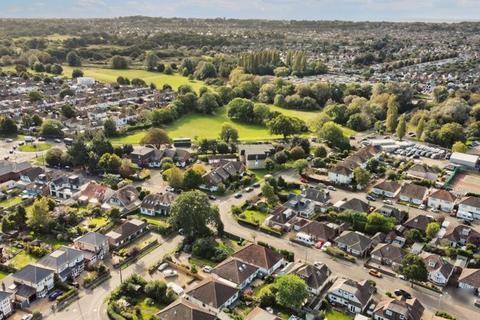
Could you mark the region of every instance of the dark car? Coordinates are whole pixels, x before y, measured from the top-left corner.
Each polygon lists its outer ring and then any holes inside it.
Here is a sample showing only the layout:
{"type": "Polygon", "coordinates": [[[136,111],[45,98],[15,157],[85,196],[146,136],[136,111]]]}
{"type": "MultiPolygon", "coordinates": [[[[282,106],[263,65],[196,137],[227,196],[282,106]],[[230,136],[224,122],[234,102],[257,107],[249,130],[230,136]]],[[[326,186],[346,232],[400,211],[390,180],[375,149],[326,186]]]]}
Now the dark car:
{"type": "Polygon", "coordinates": [[[51,301],[53,301],[57,299],[60,295],[62,295],[63,292],[61,290],[57,289],[58,290],[55,290],[51,293],[48,295],[48,299],[51,301]]]}
{"type": "Polygon", "coordinates": [[[370,195],[367,195],[366,198],[367,200],[372,201],[376,201],[376,198],[370,195]]]}
{"type": "Polygon", "coordinates": [[[210,195],[208,196],[210,200],[216,200],[216,197],[214,195],[210,195]]]}
{"type": "Polygon", "coordinates": [[[400,289],[398,289],[394,291],[394,294],[397,296],[402,296],[407,299],[411,299],[412,297],[412,295],[408,292],[406,290],[400,289]]]}
{"type": "Polygon", "coordinates": [[[253,185],[254,188],[259,188],[260,187],[260,183],[256,183],[254,184],[253,185]]]}

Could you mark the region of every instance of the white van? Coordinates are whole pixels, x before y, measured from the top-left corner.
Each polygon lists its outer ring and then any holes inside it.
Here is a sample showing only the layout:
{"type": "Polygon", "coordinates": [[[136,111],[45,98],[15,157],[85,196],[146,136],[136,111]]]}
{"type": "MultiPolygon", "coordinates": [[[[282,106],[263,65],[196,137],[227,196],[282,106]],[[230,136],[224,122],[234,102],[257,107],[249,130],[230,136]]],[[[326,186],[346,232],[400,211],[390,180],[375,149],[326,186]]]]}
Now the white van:
{"type": "Polygon", "coordinates": [[[298,232],[296,235],[296,240],[301,242],[305,244],[306,245],[310,246],[314,244],[314,241],[312,236],[308,234],[302,232],[298,232]]]}

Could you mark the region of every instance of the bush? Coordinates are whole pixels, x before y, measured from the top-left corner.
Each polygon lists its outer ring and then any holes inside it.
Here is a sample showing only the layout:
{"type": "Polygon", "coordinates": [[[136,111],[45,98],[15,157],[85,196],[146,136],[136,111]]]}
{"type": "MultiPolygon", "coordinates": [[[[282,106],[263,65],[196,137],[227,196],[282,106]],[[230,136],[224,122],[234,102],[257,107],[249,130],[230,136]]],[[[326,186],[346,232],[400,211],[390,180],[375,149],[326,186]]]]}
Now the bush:
{"type": "Polygon", "coordinates": [[[57,302],[61,302],[74,295],[77,294],[78,290],[77,288],[72,287],[67,291],[62,294],[62,295],[57,298],[57,302]]]}

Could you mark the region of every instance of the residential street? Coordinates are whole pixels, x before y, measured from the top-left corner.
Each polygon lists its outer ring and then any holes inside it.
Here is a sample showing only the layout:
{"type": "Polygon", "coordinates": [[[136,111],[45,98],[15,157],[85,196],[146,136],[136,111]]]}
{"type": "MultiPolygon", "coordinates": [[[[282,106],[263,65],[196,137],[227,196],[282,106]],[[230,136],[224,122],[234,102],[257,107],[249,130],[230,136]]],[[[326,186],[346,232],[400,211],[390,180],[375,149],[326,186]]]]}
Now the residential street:
{"type": "MultiPolygon", "coordinates": [[[[106,307],[105,300],[108,296],[120,283],[120,272],[112,268],[112,278],[93,290],[86,290],[82,289],[80,292],[80,299],[74,302],[68,307],[60,312],[48,315],[47,319],[70,320],[79,320],[108,319],[106,312],[106,307]]],[[[122,270],[122,276],[124,280],[133,274],[139,274],[143,276],[147,275],[147,270],[149,266],[155,263],[167,253],[175,249],[181,241],[181,235],[170,239],[135,263],[122,270]]]]}

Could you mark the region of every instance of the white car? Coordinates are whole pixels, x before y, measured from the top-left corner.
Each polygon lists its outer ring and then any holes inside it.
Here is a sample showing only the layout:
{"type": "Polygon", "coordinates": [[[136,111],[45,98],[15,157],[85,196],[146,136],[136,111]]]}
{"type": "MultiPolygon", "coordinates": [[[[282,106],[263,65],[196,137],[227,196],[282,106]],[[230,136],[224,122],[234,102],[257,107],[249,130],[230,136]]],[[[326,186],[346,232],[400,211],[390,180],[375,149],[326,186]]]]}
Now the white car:
{"type": "Polygon", "coordinates": [[[168,263],[162,263],[158,268],[159,271],[163,271],[164,270],[169,266],[168,263]]]}
{"type": "Polygon", "coordinates": [[[205,266],[201,269],[206,273],[211,273],[213,269],[213,268],[209,266],[205,266]]]}
{"type": "Polygon", "coordinates": [[[22,320],[30,320],[34,317],[33,316],[32,314],[26,314],[28,315],[24,315],[21,319],[22,320]]]}
{"type": "Polygon", "coordinates": [[[167,269],[162,272],[164,277],[166,278],[170,277],[174,277],[178,275],[177,271],[171,269],[167,269]]]}
{"type": "Polygon", "coordinates": [[[419,209],[423,210],[427,208],[426,207],[425,204],[421,204],[419,207],[419,209]]]}
{"type": "Polygon", "coordinates": [[[392,205],[393,204],[391,200],[387,199],[383,200],[383,203],[390,205],[392,205]]]}
{"type": "Polygon", "coordinates": [[[325,242],[321,248],[322,251],[326,251],[332,244],[332,243],[328,241],[326,242],[325,242]]]}
{"type": "Polygon", "coordinates": [[[332,191],[336,191],[336,188],[332,186],[328,185],[330,186],[327,186],[327,189],[332,191]]]}

